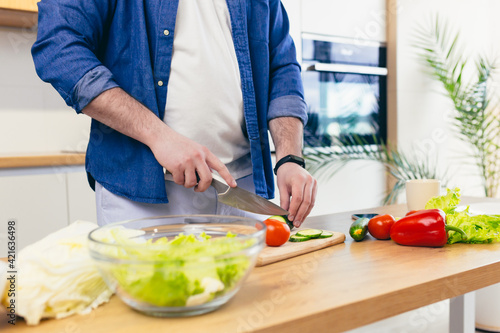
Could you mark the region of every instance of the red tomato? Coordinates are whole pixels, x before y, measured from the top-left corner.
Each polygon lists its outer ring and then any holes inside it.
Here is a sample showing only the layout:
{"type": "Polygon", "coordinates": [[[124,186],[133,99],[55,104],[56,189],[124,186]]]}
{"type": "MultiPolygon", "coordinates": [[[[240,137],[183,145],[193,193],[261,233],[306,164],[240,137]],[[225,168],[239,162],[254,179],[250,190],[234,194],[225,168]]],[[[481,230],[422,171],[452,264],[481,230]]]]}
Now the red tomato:
{"type": "Polygon", "coordinates": [[[290,229],[287,224],[273,219],[268,219],[262,222],[267,225],[266,238],[266,244],[269,246],[281,246],[289,240],[290,234],[290,229]]]}
{"type": "Polygon", "coordinates": [[[368,230],[371,235],[377,239],[383,240],[390,239],[390,231],[392,226],[395,222],[395,218],[389,214],[379,215],[372,218],[368,223],[368,230]]]}

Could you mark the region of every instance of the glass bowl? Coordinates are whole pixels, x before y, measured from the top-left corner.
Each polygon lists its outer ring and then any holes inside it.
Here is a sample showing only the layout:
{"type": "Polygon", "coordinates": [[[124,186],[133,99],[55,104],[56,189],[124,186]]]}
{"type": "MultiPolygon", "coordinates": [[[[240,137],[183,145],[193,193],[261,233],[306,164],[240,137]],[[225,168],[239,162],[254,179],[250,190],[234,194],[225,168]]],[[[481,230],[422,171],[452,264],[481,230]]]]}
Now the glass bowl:
{"type": "Polygon", "coordinates": [[[146,218],[115,223],[97,228],[89,234],[89,246],[90,254],[107,285],[128,305],[134,309],[149,315],[158,316],[191,316],[213,311],[227,302],[235,295],[254,266],[258,255],[264,246],[266,227],[262,222],[249,218],[233,216],[205,215],[179,215],[146,218]]]}

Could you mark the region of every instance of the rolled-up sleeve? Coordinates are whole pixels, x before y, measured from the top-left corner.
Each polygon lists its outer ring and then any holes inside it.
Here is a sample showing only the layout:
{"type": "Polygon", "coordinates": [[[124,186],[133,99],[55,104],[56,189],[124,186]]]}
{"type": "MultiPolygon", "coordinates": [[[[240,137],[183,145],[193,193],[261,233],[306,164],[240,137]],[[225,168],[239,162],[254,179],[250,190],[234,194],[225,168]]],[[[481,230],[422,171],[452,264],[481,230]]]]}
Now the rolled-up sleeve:
{"type": "Polygon", "coordinates": [[[289,23],[287,15],[283,6],[280,0],[270,0],[270,30],[269,34],[270,64],[270,86],[268,120],[278,117],[294,117],[298,118],[305,124],[307,120],[306,104],[304,100],[300,66],[297,60],[295,47],[293,40],[289,34],[289,23]]]}
{"type": "Polygon", "coordinates": [[[43,81],[51,83],[68,105],[79,112],[94,98],[106,90],[118,86],[111,73],[101,62],[96,55],[100,48],[100,43],[104,40],[105,28],[109,23],[116,0],[43,0],[38,3],[39,12],[38,17],[38,32],[37,39],[32,48],[32,54],[37,74],[43,81]]]}
{"type": "Polygon", "coordinates": [[[79,113],[95,98],[103,92],[110,89],[118,86],[118,84],[114,81],[112,73],[104,66],[101,65],[89,71],[78,81],[73,90],[73,108],[79,113]]]}
{"type": "Polygon", "coordinates": [[[275,118],[282,117],[295,117],[300,119],[304,125],[307,121],[306,104],[303,98],[295,95],[288,95],[273,99],[270,103],[267,117],[268,121],[275,118]]]}

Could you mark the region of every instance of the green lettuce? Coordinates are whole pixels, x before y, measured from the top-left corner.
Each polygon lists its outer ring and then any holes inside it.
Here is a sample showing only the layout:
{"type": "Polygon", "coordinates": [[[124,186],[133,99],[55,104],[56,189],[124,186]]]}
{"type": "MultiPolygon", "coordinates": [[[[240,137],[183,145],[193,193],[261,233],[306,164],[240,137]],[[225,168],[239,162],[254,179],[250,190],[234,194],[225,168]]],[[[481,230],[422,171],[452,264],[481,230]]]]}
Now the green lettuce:
{"type": "Polygon", "coordinates": [[[448,244],[452,244],[457,242],[474,243],[491,243],[500,241],[500,215],[470,215],[467,208],[466,210],[458,213],[450,214],[446,215],[447,224],[458,227],[464,231],[467,235],[467,240],[463,242],[460,234],[456,232],[450,233],[448,240],[448,244]]]}
{"type": "Polygon", "coordinates": [[[425,209],[439,209],[443,210],[447,214],[451,214],[455,213],[457,207],[460,202],[460,191],[459,187],[454,189],[447,189],[447,194],[442,196],[433,197],[426,203],[425,209]]]}
{"type": "Polygon", "coordinates": [[[461,228],[467,235],[467,240],[462,240],[462,236],[456,232],[449,232],[448,245],[459,242],[470,243],[491,243],[500,241],[500,215],[472,215],[469,211],[469,207],[462,211],[457,212],[456,209],[460,202],[460,189],[456,188],[452,190],[447,188],[447,194],[445,195],[432,198],[428,201],[425,207],[427,209],[442,209],[446,214],[446,224],[461,228]]]}
{"type": "Polygon", "coordinates": [[[251,262],[246,254],[233,254],[250,247],[256,243],[254,239],[243,240],[230,233],[223,237],[219,237],[212,239],[209,235],[203,234],[196,236],[192,234],[188,235],[181,234],[169,241],[165,236],[154,241],[129,238],[123,231],[116,230],[110,233],[113,243],[125,246],[113,250],[106,254],[119,260],[119,264],[106,264],[100,269],[108,274],[108,281],[114,281],[118,288],[136,301],[158,306],[165,306],[172,307],[198,305],[209,301],[218,295],[224,294],[232,289],[245,274],[251,262]]]}

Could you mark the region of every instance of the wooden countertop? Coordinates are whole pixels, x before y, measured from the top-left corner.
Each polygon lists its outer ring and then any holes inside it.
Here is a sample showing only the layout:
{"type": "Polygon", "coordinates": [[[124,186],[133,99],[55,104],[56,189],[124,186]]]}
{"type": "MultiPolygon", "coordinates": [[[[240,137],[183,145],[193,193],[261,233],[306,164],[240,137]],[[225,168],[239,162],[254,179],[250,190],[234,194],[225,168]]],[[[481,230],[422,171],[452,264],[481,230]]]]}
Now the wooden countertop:
{"type": "Polygon", "coordinates": [[[36,167],[58,166],[75,165],[85,165],[85,153],[66,152],[54,152],[56,153],[36,154],[30,154],[6,156],[0,156],[0,168],[13,168],[36,167]]]}
{"type": "MultiPolygon", "coordinates": [[[[14,327],[6,327],[5,332],[28,332],[47,333],[75,330],[94,333],[109,332],[206,332],[341,332],[361,326],[442,300],[454,297],[500,282],[500,244],[457,244],[434,248],[400,246],[391,241],[376,240],[368,236],[363,242],[354,242],[348,235],[345,243],[263,267],[255,268],[241,289],[230,302],[213,313],[187,318],[156,318],[146,316],[132,310],[114,296],[109,303],[101,306],[87,315],[73,316],[59,320],[45,320],[37,327],[27,327],[21,319],[14,327]]],[[[307,226],[347,233],[351,221],[350,212],[308,218],[307,226]]],[[[389,213],[400,217],[407,211],[404,204],[357,211],[362,212],[389,213]]],[[[500,203],[499,199],[469,198],[464,203],[491,201],[500,203]]]]}

